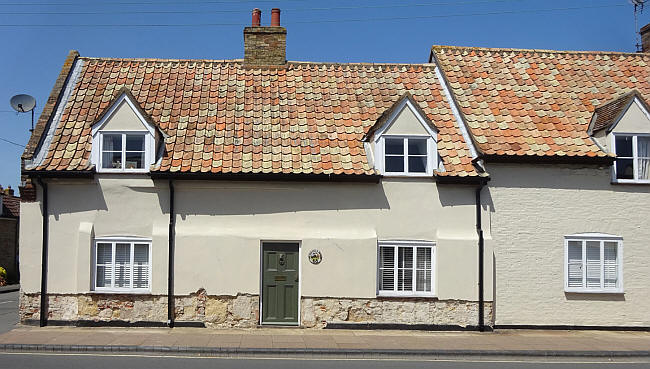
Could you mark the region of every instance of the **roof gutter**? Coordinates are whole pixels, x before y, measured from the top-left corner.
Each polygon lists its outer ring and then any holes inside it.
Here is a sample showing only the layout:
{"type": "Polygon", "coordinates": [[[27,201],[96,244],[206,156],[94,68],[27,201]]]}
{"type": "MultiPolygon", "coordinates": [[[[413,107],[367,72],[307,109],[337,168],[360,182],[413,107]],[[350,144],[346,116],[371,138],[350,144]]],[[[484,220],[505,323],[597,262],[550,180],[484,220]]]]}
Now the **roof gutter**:
{"type": "Polygon", "coordinates": [[[23,175],[34,177],[43,178],[93,178],[95,174],[95,170],[80,170],[62,171],[40,170],[24,170],[23,175]]]}
{"type": "Polygon", "coordinates": [[[472,160],[475,162],[482,159],[486,162],[499,163],[521,163],[544,164],[581,164],[604,165],[611,165],[615,160],[615,158],[611,156],[598,156],[594,157],[584,156],[562,156],[556,155],[552,156],[524,155],[505,155],[483,154],[472,160]]]}
{"type": "Polygon", "coordinates": [[[314,182],[352,182],[379,183],[382,176],[374,174],[370,175],[331,174],[298,174],[276,173],[209,173],[165,172],[150,172],[151,179],[171,179],[194,180],[222,180],[245,181],[291,181],[314,182]]]}

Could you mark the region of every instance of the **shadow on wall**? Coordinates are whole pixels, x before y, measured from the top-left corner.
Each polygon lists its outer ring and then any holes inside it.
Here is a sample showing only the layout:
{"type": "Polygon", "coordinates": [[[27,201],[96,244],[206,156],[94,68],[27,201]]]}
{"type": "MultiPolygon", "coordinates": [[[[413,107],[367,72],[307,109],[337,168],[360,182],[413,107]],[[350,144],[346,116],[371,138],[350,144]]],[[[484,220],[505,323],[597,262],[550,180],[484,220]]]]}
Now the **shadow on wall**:
{"type": "Polygon", "coordinates": [[[48,187],[49,194],[48,199],[49,203],[48,206],[50,213],[58,221],[60,215],[87,211],[102,210],[108,210],[103,191],[100,184],[97,180],[91,181],[85,180],[78,183],[70,182],[60,183],[52,182],[48,187]]]}
{"type": "MultiPolygon", "coordinates": [[[[475,185],[458,185],[453,184],[449,185],[437,185],[440,202],[443,207],[448,206],[471,205],[475,205],[475,191],[478,187],[475,185]]],[[[492,213],[495,211],[493,201],[489,189],[489,185],[484,187],[481,193],[481,205],[483,210],[492,213]]]]}
{"type": "Polygon", "coordinates": [[[525,165],[497,164],[490,164],[490,171],[492,180],[487,186],[492,187],[529,188],[543,188],[573,190],[606,190],[615,192],[636,193],[648,193],[648,186],[616,184],[611,183],[611,166],[581,165],[577,164],[571,165],[561,164],[551,165],[547,164],[525,165]]]}
{"type": "MultiPolygon", "coordinates": [[[[234,182],[224,183],[214,182],[198,184],[187,182],[175,182],[175,196],[176,212],[184,219],[186,215],[246,215],[317,211],[355,210],[372,209],[389,209],[390,205],[382,186],[374,183],[325,183],[249,182],[234,182]]],[[[161,206],[168,203],[168,198],[160,198],[161,206]]]]}
{"type": "Polygon", "coordinates": [[[623,293],[573,293],[565,292],[565,296],[567,300],[572,301],[626,301],[625,297],[623,293]]]}

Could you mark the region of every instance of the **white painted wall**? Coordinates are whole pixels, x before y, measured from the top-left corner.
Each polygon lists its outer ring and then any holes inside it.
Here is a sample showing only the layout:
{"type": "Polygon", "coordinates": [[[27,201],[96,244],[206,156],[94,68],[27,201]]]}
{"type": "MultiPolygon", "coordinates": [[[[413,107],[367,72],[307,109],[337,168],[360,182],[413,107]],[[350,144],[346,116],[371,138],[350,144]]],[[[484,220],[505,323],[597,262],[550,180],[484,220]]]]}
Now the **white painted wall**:
{"type": "Polygon", "coordinates": [[[492,163],[487,165],[492,179],[489,183],[490,198],[494,212],[490,212],[494,251],[496,260],[496,324],[557,325],[650,326],[650,296],[648,292],[650,287],[650,186],[610,184],[610,168],[551,165],[509,165],[492,163]],[[583,232],[598,232],[623,236],[624,256],[623,261],[624,295],[564,293],[564,236],[583,232]]]}

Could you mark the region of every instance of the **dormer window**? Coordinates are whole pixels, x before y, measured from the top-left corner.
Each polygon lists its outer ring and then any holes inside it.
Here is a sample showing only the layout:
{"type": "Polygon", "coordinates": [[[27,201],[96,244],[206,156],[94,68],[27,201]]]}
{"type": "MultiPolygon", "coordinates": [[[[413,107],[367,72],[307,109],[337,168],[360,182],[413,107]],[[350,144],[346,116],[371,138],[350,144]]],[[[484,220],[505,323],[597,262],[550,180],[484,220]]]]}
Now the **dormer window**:
{"type": "Polygon", "coordinates": [[[639,135],[618,134],[614,133],[614,149],[616,156],[615,166],[614,167],[615,177],[618,182],[627,182],[650,183],[650,135],[639,135]]]}
{"type": "Polygon", "coordinates": [[[437,151],[437,130],[433,124],[419,106],[413,99],[410,94],[406,94],[385,112],[367,134],[368,146],[373,145],[374,165],[379,172],[386,176],[430,177],[436,169],[444,170],[439,165],[437,151]]]}
{"type": "Polygon", "coordinates": [[[155,139],[158,132],[137,103],[134,98],[128,91],[124,91],[109,107],[98,122],[93,125],[92,133],[93,135],[92,160],[97,172],[122,173],[129,173],[148,172],[150,165],[155,162],[155,139]]]}

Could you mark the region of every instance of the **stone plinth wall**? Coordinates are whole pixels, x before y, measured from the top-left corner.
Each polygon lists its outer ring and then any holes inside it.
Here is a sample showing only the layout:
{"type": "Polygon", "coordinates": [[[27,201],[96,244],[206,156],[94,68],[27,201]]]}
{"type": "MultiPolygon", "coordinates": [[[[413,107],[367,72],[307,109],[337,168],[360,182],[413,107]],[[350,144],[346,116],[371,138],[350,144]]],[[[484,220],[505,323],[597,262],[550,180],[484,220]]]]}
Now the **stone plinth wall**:
{"type": "MultiPolygon", "coordinates": [[[[451,300],[441,300],[426,298],[387,298],[365,299],[313,298],[303,297],[301,308],[302,325],[311,328],[323,328],[329,323],[369,323],[392,324],[414,324],[468,326],[477,325],[478,317],[478,302],[451,300]]],[[[492,325],[492,302],[485,302],[484,307],[485,324],[492,325]]]]}
{"type": "MultiPolygon", "coordinates": [[[[357,323],[412,324],[468,326],[477,324],[478,302],[416,298],[388,298],[364,299],[319,298],[303,297],[301,303],[301,322],[305,328],[323,328],[329,323],[357,323]]],[[[143,295],[83,294],[81,295],[49,295],[48,300],[48,318],[52,320],[83,321],[167,322],[167,297],[163,295],[143,295]]],[[[202,289],[188,296],[176,296],[175,301],[175,314],[177,322],[204,322],[209,328],[228,328],[233,327],[244,328],[257,327],[259,320],[259,299],[258,295],[210,296],[202,289]]],[[[40,294],[25,294],[21,292],[20,303],[20,322],[39,319],[40,294]]],[[[489,326],[492,321],[492,303],[488,301],[485,305],[485,321],[489,326]]]]}

